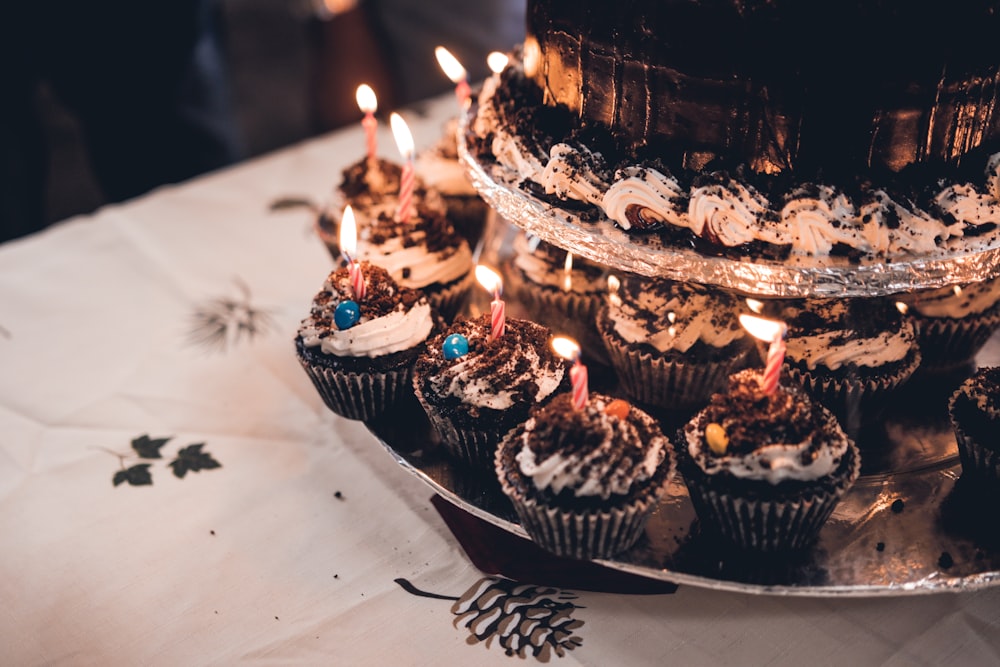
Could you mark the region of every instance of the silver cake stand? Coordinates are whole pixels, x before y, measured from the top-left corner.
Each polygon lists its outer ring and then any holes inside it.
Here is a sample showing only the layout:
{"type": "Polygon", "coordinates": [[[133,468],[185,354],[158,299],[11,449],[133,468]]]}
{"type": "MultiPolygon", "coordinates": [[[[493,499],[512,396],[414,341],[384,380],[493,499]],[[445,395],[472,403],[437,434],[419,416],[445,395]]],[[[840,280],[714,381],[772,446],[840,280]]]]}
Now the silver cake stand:
{"type": "MultiPolygon", "coordinates": [[[[973,590],[1000,584],[1000,525],[984,506],[991,501],[963,482],[954,437],[945,409],[947,397],[964,375],[912,379],[885,409],[879,421],[856,434],[864,463],[862,475],[824,526],[815,545],[803,553],[763,557],[732,552],[699,525],[682,480],[675,479],[635,547],[599,564],[652,579],[743,593],[813,596],[884,596],[973,590]]],[[[459,153],[478,192],[503,220],[491,222],[502,227],[506,220],[548,242],[618,270],[695,282],[755,295],[783,297],[838,296],[872,296],[984,280],[1000,270],[1000,242],[987,239],[931,257],[901,259],[891,263],[849,264],[831,260],[795,264],[708,257],[694,251],[668,247],[652,236],[631,237],[608,221],[588,222],[522,190],[516,176],[495,163],[482,163],[469,152],[462,126],[459,135],[459,153]]],[[[416,407],[413,415],[367,424],[397,462],[451,503],[512,534],[528,537],[493,474],[466,468],[443,454],[423,413],[416,407]]],[[[977,356],[978,365],[1000,365],[1000,331],[977,356]]],[[[689,415],[657,415],[671,437],[689,415]]],[[[486,239],[503,232],[488,225],[486,239]]],[[[614,386],[598,388],[614,393],[614,386]]]]}
{"type": "Polygon", "coordinates": [[[469,149],[466,135],[474,107],[459,130],[458,152],[470,179],[481,196],[499,215],[547,242],[614,269],[637,274],[710,285],[750,295],[791,298],[810,297],[872,297],[964,283],[980,282],[1000,273],[1000,229],[977,237],[951,239],[933,254],[896,256],[885,260],[853,262],[843,257],[795,257],[780,261],[709,256],[693,249],[669,245],[655,234],[630,234],[605,217],[590,222],[552,201],[544,200],[521,187],[523,179],[514,171],[494,162],[481,162],[469,149]]]}

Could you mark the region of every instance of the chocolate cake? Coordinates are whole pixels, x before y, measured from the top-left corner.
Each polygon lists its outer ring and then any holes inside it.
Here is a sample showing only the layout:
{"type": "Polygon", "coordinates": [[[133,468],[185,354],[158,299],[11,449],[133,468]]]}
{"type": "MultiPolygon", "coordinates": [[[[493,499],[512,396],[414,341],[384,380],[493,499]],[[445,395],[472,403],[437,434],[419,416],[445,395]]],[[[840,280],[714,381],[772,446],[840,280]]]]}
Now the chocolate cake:
{"type": "Polygon", "coordinates": [[[884,0],[816,5],[782,0],[623,0],[619,2],[528,0],[527,36],[521,53],[503,74],[485,84],[473,128],[482,158],[494,159],[518,175],[525,189],[593,220],[607,219],[632,232],[657,232],[672,242],[709,253],[782,259],[792,256],[846,256],[856,261],[927,255],[953,248],[974,248],[995,243],[1000,223],[1000,60],[990,45],[1000,30],[1000,2],[969,0],[943,5],[884,0]]]}

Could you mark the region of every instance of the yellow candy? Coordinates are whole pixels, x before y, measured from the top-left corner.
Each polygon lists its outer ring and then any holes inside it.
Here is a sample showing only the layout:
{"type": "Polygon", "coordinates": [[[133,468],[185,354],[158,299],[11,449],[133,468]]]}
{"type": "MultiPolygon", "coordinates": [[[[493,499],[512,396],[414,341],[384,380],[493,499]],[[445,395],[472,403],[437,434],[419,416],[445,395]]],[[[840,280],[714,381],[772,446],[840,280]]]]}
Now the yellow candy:
{"type": "Polygon", "coordinates": [[[712,452],[718,455],[725,454],[729,445],[728,437],[722,425],[713,422],[707,425],[705,431],[705,438],[708,445],[712,452]]]}

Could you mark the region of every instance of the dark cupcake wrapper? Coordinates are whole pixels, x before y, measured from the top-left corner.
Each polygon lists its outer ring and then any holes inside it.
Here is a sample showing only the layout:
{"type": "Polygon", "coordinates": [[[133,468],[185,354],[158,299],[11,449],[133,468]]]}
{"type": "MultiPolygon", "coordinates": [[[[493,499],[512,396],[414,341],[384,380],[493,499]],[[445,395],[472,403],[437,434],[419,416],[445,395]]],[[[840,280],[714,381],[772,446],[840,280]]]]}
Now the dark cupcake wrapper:
{"type": "Polygon", "coordinates": [[[476,428],[470,425],[460,425],[446,415],[441,414],[440,410],[426,399],[421,389],[418,379],[414,377],[411,382],[414,393],[432,426],[439,436],[442,445],[451,457],[478,469],[492,470],[493,461],[501,433],[476,428]]]}
{"type": "Polygon", "coordinates": [[[898,368],[895,373],[873,374],[864,376],[840,377],[831,377],[790,364],[785,365],[784,371],[789,381],[803,388],[813,399],[818,401],[834,413],[844,429],[850,433],[855,433],[860,426],[877,416],[894,390],[903,385],[914,373],[921,362],[921,355],[917,351],[908,362],[898,368]]]}
{"type": "Polygon", "coordinates": [[[335,413],[348,419],[366,421],[377,418],[412,392],[411,372],[409,368],[384,371],[358,372],[338,370],[311,363],[299,356],[299,360],[327,407],[335,413]]]}
{"type": "Polygon", "coordinates": [[[596,324],[597,314],[603,304],[603,297],[593,294],[557,290],[550,287],[530,284],[515,268],[508,272],[511,282],[511,291],[530,318],[550,328],[554,333],[568,335],[577,340],[581,347],[584,358],[589,361],[609,365],[610,361],[596,324]]]}
{"type": "Polygon", "coordinates": [[[693,506],[702,523],[739,548],[749,551],[771,553],[804,549],[815,542],[822,528],[840,500],[860,474],[861,461],[857,446],[849,441],[851,461],[834,485],[821,486],[794,499],[774,498],[751,498],[735,495],[713,488],[703,473],[691,472],[692,462],[685,466],[688,471],[684,477],[693,506]]]}
{"type": "Polygon", "coordinates": [[[732,356],[722,361],[703,361],[694,362],[670,360],[632,349],[614,337],[599,320],[600,328],[611,363],[617,374],[622,388],[631,398],[640,403],[668,409],[688,409],[698,407],[706,403],[713,393],[725,387],[729,375],[741,369],[748,363],[752,348],[746,347],[736,350],[732,356]]]}
{"type": "Polygon", "coordinates": [[[466,304],[469,293],[475,281],[474,273],[470,270],[467,274],[452,282],[432,291],[423,291],[431,305],[441,316],[446,322],[451,323],[462,310],[466,304]]]}
{"type": "Polygon", "coordinates": [[[949,399],[949,416],[956,439],[962,470],[962,476],[985,484],[996,484],[1000,479],[1000,452],[993,448],[985,445],[965,431],[955,415],[954,409],[957,392],[949,399]]]}
{"type": "Polygon", "coordinates": [[[950,318],[932,318],[914,315],[912,319],[915,327],[922,358],[920,365],[921,369],[935,372],[948,370],[966,364],[971,361],[1000,326],[1000,307],[994,307],[984,313],[960,319],[950,318]]]}
{"type": "Polygon", "coordinates": [[[519,475],[514,469],[513,451],[521,429],[516,428],[507,434],[497,449],[495,460],[495,470],[503,491],[511,501],[524,529],[536,544],[556,555],[581,559],[609,558],[633,546],[642,535],[649,517],[672,474],[672,470],[668,471],[660,485],[650,487],[643,493],[625,503],[603,509],[567,509],[544,504],[528,496],[512,482],[511,475],[519,475]]]}

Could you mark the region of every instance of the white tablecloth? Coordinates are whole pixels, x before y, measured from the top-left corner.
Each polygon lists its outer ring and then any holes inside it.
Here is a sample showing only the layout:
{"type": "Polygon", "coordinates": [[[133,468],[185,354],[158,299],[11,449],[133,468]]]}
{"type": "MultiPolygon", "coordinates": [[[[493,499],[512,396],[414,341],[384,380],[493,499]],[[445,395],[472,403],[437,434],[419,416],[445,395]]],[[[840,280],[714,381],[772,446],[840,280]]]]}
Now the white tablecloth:
{"type": "MultiPolygon", "coordinates": [[[[8,665],[361,664],[521,664],[510,636],[530,633],[549,653],[521,650],[527,661],[590,665],[785,664],[996,664],[1000,659],[1000,590],[864,599],[805,598],[739,594],[682,586],[674,594],[630,595],[537,588],[522,590],[486,578],[469,560],[430,502],[433,491],[398,465],[361,424],[337,418],[325,408],[293,355],[294,331],[333,262],[312,232],[307,210],[268,211],[270,201],[290,194],[325,200],[344,165],[361,157],[361,132],[353,128],[75,220],[0,248],[0,661],[8,665]],[[463,615],[454,598],[476,596],[489,585],[501,600],[545,611],[535,624],[503,625],[525,609],[509,603],[493,618],[489,610],[463,615]]],[[[450,95],[430,103],[428,117],[407,116],[420,148],[434,142],[455,105],[450,95]]],[[[384,126],[380,131],[381,153],[396,158],[392,139],[384,126]]]]}

